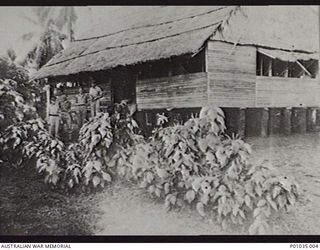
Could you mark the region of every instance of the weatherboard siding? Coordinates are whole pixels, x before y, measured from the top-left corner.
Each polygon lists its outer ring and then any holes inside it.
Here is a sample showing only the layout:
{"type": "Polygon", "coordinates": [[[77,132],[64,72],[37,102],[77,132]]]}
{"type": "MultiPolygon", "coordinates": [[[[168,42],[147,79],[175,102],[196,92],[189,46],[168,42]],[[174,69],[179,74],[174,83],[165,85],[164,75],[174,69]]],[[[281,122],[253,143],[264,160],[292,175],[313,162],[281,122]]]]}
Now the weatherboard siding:
{"type": "Polygon", "coordinates": [[[320,87],[318,79],[289,78],[278,77],[270,77],[256,76],[256,107],[292,107],[319,106],[320,102],[320,87]]]}
{"type": "Polygon", "coordinates": [[[207,73],[203,72],[197,73],[170,77],[156,78],[137,81],[136,88],[138,110],[142,110],[168,108],[182,108],[201,107],[206,104],[207,98],[207,73]]]}
{"type": "Polygon", "coordinates": [[[208,41],[207,58],[208,81],[209,99],[210,104],[225,107],[255,107],[255,91],[256,69],[256,48],[252,46],[235,46],[231,44],[217,41],[208,41]]]}

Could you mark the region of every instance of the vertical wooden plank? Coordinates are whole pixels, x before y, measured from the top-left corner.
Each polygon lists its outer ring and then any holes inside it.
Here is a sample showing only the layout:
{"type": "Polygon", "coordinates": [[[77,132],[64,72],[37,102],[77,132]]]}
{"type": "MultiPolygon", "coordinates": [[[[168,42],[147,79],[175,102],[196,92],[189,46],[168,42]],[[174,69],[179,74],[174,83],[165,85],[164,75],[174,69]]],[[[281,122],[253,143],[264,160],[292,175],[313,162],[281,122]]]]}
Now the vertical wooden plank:
{"type": "Polygon", "coordinates": [[[260,55],[260,76],[263,76],[263,59],[260,55]]]}
{"type": "Polygon", "coordinates": [[[48,84],[45,85],[46,97],[46,120],[49,121],[49,114],[50,100],[51,96],[50,98],[50,85],[48,84]]]}
{"type": "Polygon", "coordinates": [[[291,133],[291,121],[292,109],[289,107],[282,109],[281,121],[282,131],[285,135],[290,135],[291,133]]]}
{"type": "Polygon", "coordinates": [[[287,78],[288,76],[289,70],[289,66],[288,68],[289,64],[290,63],[286,62],[286,68],[284,73],[284,77],[287,78]]]}
{"type": "Polygon", "coordinates": [[[268,66],[268,75],[269,77],[272,76],[272,59],[269,59],[268,66]]]}
{"type": "Polygon", "coordinates": [[[209,101],[211,96],[210,85],[210,74],[208,66],[209,64],[209,52],[208,48],[209,44],[210,43],[206,42],[205,49],[204,54],[205,52],[205,71],[207,74],[207,91],[206,89],[207,93],[207,103],[208,107],[210,105],[209,101]]]}
{"type": "Polygon", "coordinates": [[[297,133],[305,133],[307,128],[306,123],[307,118],[306,115],[306,108],[293,108],[292,111],[292,132],[297,133]]]}
{"type": "Polygon", "coordinates": [[[280,130],[281,124],[280,126],[281,120],[281,110],[278,108],[269,108],[269,133],[270,135],[274,134],[278,134],[280,131],[280,130]]]}
{"type": "Polygon", "coordinates": [[[316,130],[316,115],[317,117],[316,110],[317,112],[316,108],[312,107],[308,107],[306,112],[307,112],[306,116],[307,118],[307,130],[308,132],[312,132],[316,130]]]}
{"type": "Polygon", "coordinates": [[[238,122],[238,132],[239,136],[243,138],[245,136],[245,132],[246,116],[246,109],[241,107],[240,109],[239,107],[238,115],[239,113],[238,122]]]}
{"type": "Polygon", "coordinates": [[[261,137],[267,137],[268,135],[269,113],[269,109],[267,108],[262,108],[261,111],[262,112],[261,117],[261,137]]]}

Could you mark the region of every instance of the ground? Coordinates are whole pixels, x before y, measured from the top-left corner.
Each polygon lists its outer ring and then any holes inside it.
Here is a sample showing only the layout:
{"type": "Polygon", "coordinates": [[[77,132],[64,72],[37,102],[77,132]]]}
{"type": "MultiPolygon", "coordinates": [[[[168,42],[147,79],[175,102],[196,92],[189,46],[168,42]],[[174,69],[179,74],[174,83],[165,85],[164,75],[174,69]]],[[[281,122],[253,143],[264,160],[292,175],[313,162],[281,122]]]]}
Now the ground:
{"type": "MultiPolygon", "coordinates": [[[[35,174],[29,174],[34,171],[30,169],[9,171],[2,167],[0,181],[0,234],[55,235],[74,235],[97,234],[103,235],[152,234],[174,235],[207,234],[245,234],[241,229],[230,229],[224,232],[215,221],[204,220],[193,210],[185,208],[181,211],[174,211],[166,212],[162,203],[153,199],[147,194],[132,184],[119,182],[104,190],[91,193],[75,193],[71,194],[64,191],[54,191],[44,184],[41,178],[35,174]]],[[[272,220],[272,229],[267,233],[276,234],[320,234],[320,133],[304,134],[305,135],[277,136],[266,138],[252,138],[247,140],[253,147],[253,163],[266,158],[285,175],[296,179],[300,186],[301,192],[300,199],[296,206],[288,212],[275,216],[272,220]]]]}

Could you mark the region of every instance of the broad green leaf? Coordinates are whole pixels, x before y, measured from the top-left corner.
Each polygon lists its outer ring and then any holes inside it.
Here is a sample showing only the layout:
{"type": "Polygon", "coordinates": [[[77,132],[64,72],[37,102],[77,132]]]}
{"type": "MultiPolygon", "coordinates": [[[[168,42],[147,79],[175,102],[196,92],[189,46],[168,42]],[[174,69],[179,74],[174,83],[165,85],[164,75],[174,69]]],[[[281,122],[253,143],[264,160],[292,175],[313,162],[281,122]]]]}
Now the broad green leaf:
{"type": "Polygon", "coordinates": [[[246,217],[243,211],[241,210],[239,210],[239,212],[240,216],[244,219],[246,219],[246,217]]]}
{"type": "Polygon", "coordinates": [[[260,208],[255,208],[253,212],[253,217],[257,217],[260,213],[261,212],[260,208]]]}
{"type": "Polygon", "coordinates": [[[258,207],[261,207],[265,205],[266,204],[266,200],[264,199],[260,199],[258,203],[257,204],[258,207]]]}
{"type": "Polygon", "coordinates": [[[112,181],[111,175],[107,173],[103,172],[102,171],[102,176],[105,181],[110,182],[112,181]]]}
{"type": "Polygon", "coordinates": [[[146,175],[146,179],[148,183],[152,183],[153,179],[154,181],[154,176],[151,172],[147,172],[146,175]]]}
{"type": "Polygon", "coordinates": [[[196,195],[194,191],[195,190],[188,190],[185,195],[185,199],[190,203],[194,200],[196,195]]]}
{"type": "Polygon", "coordinates": [[[74,185],[73,180],[71,178],[68,183],[68,185],[71,189],[74,185]]]}
{"type": "Polygon", "coordinates": [[[155,188],[155,191],[154,192],[157,197],[160,197],[161,195],[161,190],[159,188],[155,188]]]}
{"type": "Polygon", "coordinates": [[[273,199],[280,194],[281,190],[281,188],[280,187],[276,185],[277,186],[274,186],[272,194],[272,197],[273,199]]]}
{"type": "Polygon", "coordinates": [[[207,205],[207,204],[209,200],[209,195],[208,194],[204,194],[200,197],[202,198],[200,199],[203,204],[207,205]]]}
{"type": "Polygon", "coordinates": [[[245,203],[248,207],[252,209],[252,205],[250,196],[249,195],[245,195],[245,203]]]}
{"type": "Polygon", "coordinates": [[[98,176],[94,176],[92,180],[93,186],[96,187],[100,182],[101,181],[99,177],[98,176]]]}
{"type": "Polygon", "coordinates": [[[200,202],[198,202],[196,206],[196,208],[199,214],[203,217],[205,216],[204,208],[204,204],[200,202]]]}
{"type": "Polygon", "coordinates": [[[258,195],[259,196],[263,195],[262,194],[262,189],[259,184],[257,184],[254,189],[255,191],[258,195]]]}
{"type": "Polygon", "coordinates": [[[202,178],[198,178],[200,177],[197,178],[196,177],[192,183],[192,187],[196,192],[200,189],[202,180],[202,178]]]}
{"type": "Polygon", "coordinates": [[[208,145],[207,144],[206,139],[204,139],[200,138],[198,141],[199,148],[200,148],[202,152],[206,152],[207,150],[208,145]]]}
{"type": "Polygon", "coordinates": [[[167,195],[170,191],[170,187],[169,183],[165,183],[164,186],[165,195],[166,193],[167,195]]]}
{"type": "Polygon", "coordinates": [[[148,188],[148,192],[151,194],[155,192],[155,186],[154,185],[150,185],[148,188]]]}
{"type": "Polygon", "coordinates": [[[274,210],[277,210],[277,206],[276,202],[272,200],[270,193],[269,192],[266,196],[266,199],[271,206],[274,210]]]}

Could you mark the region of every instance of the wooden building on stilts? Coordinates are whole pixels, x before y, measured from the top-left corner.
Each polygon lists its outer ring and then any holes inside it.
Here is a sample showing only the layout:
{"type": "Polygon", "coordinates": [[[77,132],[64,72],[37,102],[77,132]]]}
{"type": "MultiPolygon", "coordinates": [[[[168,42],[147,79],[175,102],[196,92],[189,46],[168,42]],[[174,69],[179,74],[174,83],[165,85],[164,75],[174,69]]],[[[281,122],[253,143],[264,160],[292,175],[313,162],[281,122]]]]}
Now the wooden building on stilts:
{"type": "Polygon", "coordinates": [[[199,111],[202,106],[212,105],[221,107],[225,112],[228,132],[248,136],[266,136],[270,134],[314,131],[320,128],[320,111],[319,54],[319,27],[317,13],[309,6],[252,6],[248,7],[222,6],[151,6],[149,7],[134,7],[136,11],[117,20],[106,17],[105,21],[71,43],[69,47],[58,54],[37,72],[34,78],[39,79],[47,78],[49,84],[48,93],[56,83],[67,82],[71,85],[67,90],[69,96],[76,94],[78,86],[83,86],[86,92],[88,77],[93,77],[104,92],[102,111],[110,104],[126,99],[136,104],[137,111],[135,117],[145,134],[150,134],[156,122],[156,113],[163,113],[172,120],[184,121],[199,111]]]}

